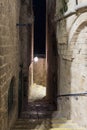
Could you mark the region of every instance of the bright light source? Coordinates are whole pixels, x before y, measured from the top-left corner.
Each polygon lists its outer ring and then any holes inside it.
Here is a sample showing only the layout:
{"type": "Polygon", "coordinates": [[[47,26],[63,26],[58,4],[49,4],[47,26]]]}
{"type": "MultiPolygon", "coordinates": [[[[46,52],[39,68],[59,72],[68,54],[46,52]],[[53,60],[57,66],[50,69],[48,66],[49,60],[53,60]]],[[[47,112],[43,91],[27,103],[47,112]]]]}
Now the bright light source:
{"type": "Polygon", "coordinates": [[[38,57],[34,57],[34,62],[38,62],[38,57]]]}

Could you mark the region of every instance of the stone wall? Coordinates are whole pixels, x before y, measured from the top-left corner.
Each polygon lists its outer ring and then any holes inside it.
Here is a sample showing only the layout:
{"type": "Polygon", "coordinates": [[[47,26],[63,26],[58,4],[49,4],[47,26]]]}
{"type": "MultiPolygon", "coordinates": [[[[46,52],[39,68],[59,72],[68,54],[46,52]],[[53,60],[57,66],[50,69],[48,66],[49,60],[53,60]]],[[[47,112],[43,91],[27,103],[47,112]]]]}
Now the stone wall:
{"type": "MultiPolygon", "coordinates": [[[[56,26],[58,27],[57,30],[58,44],[58,50],[60,57],[61,60],[60,65],[60,88],[58,93],[61,95],[62,94],[72,94],[81,93],[85,93],[87,88],[86,87],[86,83],[87,79],[86,77],[87,73],[86,68],[86,50],[85,52],[86,46],[86,38],[87,32],[86,34],[87,28],[86,29],[87,23],[87,19],[86,17],[87,13],[84,11],[86,11],[83,5],[82,1],[76,5],[74,4],[76,3],[71,0],[67,3],[68,7],[67,13],[66,11],[65,14],[67,16],[68,13],[72,12],[73,9],[74,14],[71,13],[70,17],[66,17],[66,18],[67,19],[60,20],[59,24],[56,26]],[[63,36],[61,38],[61,34],[62,32],[63,36]],[[81,4],[82,2],[82,5],[78,5],[81,4]],[[62,22],[63,24],[63,25],[61,24],[62,22]],[[62,38],[66,37],[65,38],[65,39],[62,38]],[[67,35],[64,35],[65,34],[67,35]]],[[[86,119],[87,120],[85,115],[86,111],[86,103],[87,99],[84,94],[84,96],[78,95],[80,96],[74,97],[76,96],[69,96],[68,99],[64,97],[60,100],[60,98],[58,99],[60,106],[61,114],[66,117],[73,120],[75,122],[82,126],[87,127],[86,123],[86,119]],[[81,107],[81,103],[83,107],[85,108],[81,107]],[[66,108],[66,112],[65,110],[66,108]],[[77,111],[79,112],[76,112],[77,111]]]]}
{"type": "Polygon", "coordinates": [[[30,1],[28,0],[21,1],[23,0],[21,0],[20,16],[20,24],[19,26],[20,30],[20,34],[21,48],[22,57],[23,71],[25,75],[27,74],[27,70],[29,65],[30,65],[31,61],[31,47],[32,33],[32,29],[33,17],[31,5],[32,5],[31,0],[30,1]]]}
{"type": "Polygon", "coordinates": [[[46,87],[47,83],[46,85],[47,81],[46,83],[47,79],[46,78],[46,59],[44,58],[38,58],[38,62],[34,62],[34,60],[29,67],[29,77],[28,92],[28,99],[29,101],[33,101],[41,99],[45,96],[46,96],[46,91],[47,85],[46,87]]]}
{"type": "Polygon", "coordinates": [[[23,1],[21,0],[20,16],[20,25],[22,24],[24,26],[20,26],[20,35],[21,49],[21,60],[22,58],[21,63],[23,66],[23,78],[24,86],[23,84],[24,88],[24,95],[27,96],[28,83],[29,73],[29,67],[32,59],[32,55],[30,55],[34,52],[32,52],[33,44],[30,43],[34,41],[32,40],[33,36],[33,29],[32,31],[33,25],[33,13],[31,5],[32,5],[32,1],[30,0],[25,0],[23,1]]]}
{"type": "Polygon", "coordinates": [[[46,87],[46,62],[45,58],[39,58],[38,62],[35,63],[34,61],[33,68],[33,83],[36,83],[37,85],[41,85],[45,87],[46,87]]]}
{"type": "Polygon", "coordinates": [[[57,85],[58,85],[57,83],[58,79],[57,80],[58,73],[57,75],[58,67],[58,63],[57,61],[59,57],[58,56],[57,43],[55,29],[56,28],[55,24],[52,24],[52,21],[54,17],[55,13],[55,8],[56,2],[55,4],[54,0],[47,0],[47,16],[46,31],[46,45],[47,49],[46,47],[47,57],[47,99],[51,102],[56,102],[57,96],[57,85]]]}
{"type": "Polygon", "coordinates": [[[17,28],[16,23],[20,22],[19,21],[20,3],[18,0],[1,0],[0,3],[0,130],[6,130],[10,128],[17,116],[18,102],[18,85],[19,75],[20,53],[19,48],[20,44],[19,39],[19,28],[17,28]],[[12,109],[8,115],[8,92],[11,80],[14,76],[15,81],[14,92],[14,100],[12,109]]]}
{"type": "Polygon", "coordinates": [[[24,26],[20,26],[20,35],[21,49],[21,57],[22,61],[21,63],[23,66],[23,81],[24,85],[23,83],[24,91],[24,96],[27,96],[28,82],[29,67],[31,60],[31,48],[32,48],[31,44],[32,38],[31,39],[32,35],[32,11],[31,4],[32,6],[31,0],[25,0],[23,1],[21,0],[20,16],[20,25],[22,24],[24,26]]]}
{"type": "MultiPolygon", "coordinates": [[[[87,48],[86,44],[87,40],[87,10],[85,6],[87,2],[87,0],[83,1],[84,0],[78,0],[78,4],[77,5],[75,0],[68,0],[66,1],[67,5],[67,10],[63,10],[64,6],[62,4],[62,0],[60,4],[60,0],[56,0],[56,12],[54,18],[54,26],[56,23],[56,34],[58,53],[60,61],[59,59],[58,62],[59,63],[58,70],[59,70],[58,73],[59,77],[58,78],[58,85],[60,86],[57,86],[58,90],[57,94],[60,95],[83,93],[85,93],[87,88],[86,84],[87,80],[87,71],[86,67],[87,61],[86,62],[87,55],[86,48],[87,48]]],[[[87,118],[85,115],[87,110],[86,111],[87,104],[86,106],[87,98],[84,94],[82,95],[84,96],[79,95],[75,96],[75,95],[64,97],[63,96],[58,98],[58,109],[59,107],[58,117],[60,116],[65,117],[69,119],[71,119],[75,122],[76,122],[81,126],[83,126],[87,128],[87,126],[86,122],[87,118]]],[[[53,21],[53,19],[51,19],[51,26],[49,27],[52,27],[53,21]]]]}

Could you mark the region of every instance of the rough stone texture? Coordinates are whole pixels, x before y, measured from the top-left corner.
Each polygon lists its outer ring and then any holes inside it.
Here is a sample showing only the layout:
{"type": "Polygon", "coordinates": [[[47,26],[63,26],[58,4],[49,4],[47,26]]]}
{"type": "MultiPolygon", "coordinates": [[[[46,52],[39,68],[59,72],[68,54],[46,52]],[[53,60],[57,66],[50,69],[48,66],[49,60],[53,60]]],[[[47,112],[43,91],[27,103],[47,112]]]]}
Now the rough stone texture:
{"type": "MultiPolygon", "coordinates": [[[[56,21],[56,36],[58,52],[60,61],[58,60],[59,65],[58,68],[59,71],[58,72],[59,77],[58,78],[58,91],[58,95],[64,94],[68,94],[81,93],[87,92],[87,71],[86,67],[87,57],[86,48],[87,48],[86,44],[87,40],[87,11],[84,7],[83,5],[85,5],[87,1],[87,0],[83,1],[84,0],[78,0],[78,4],[76,6],[76,1],[74,0],[66,0],[68,8],[66,12],[61,12],[62,7],[63,7],[61,2],[63,2],[59,0],[56,0],[56,12],[54,16],[54,21],[56,21]],[[74,14],[71,13],[74,12],[74,14]],[[66,14],[71,14],[69,15],[66,14]],[[65,15],[67,16],[66,18],[65,15]],[[57,20],[60,19],[59,21],[57,20]]],[[[87,98],[84,94],[84,96],[70,97],[64,97],[58,98],[58,106],[59,110],[58,115],[66,117],[76,122],[81,126],[83,126],[87,128],[87,122],[86,124],[87,116],[85,116],[86,112],[86,106],[87,108],[86,101],[87,103],[87,98]]],[[[51,22],[50,27],[52,27],[53,23],[54,22],[51,22]]],[[[48,15],[48,19],[52,17],[53,15],[52,16],[48,15]]],[[[52,19],[49,21],[53,21],[53,17],[52,19]]],[[[51,2],[49,0],[47,1],[51,2]]]]}
{"type": "MultiPolygon", "coordinates": [[[[57,31],[56,35],[58,42],[58,51],[60,58],[60,77],[58,93],[61,95],[62,94],[70,94],[82,93],[86,92],[87,88],[87,78],[86,63],[87,65],[86,56],[86,51],[87,45],[86,47],[87,35],[87,12],[80,12],[80,8],[79,11],[76,16],[75,14],[74,14],[70,16],[65,19],[58,22],[57,25],[57,31]],[[64,35],[67,31],[67,36],[65,40],[63,39],[64,37],[64,35]],[[63,29],[63,25],[64,23],[64,27],[63,29]],[[65,29],[66,27],[66,31],[65,29]],[[63,42],[64,41],[66,42],[63,42]]],[[[58,98],[58,107],[60,112],[62,116],[66,117],[75,121],[80,125],[86,127],[87,127],[87,121],[86,123],[87,117],[86,115],[85,117],[86,111],[86,107],[87,97],[83,96],[78,96],[76,97],[72,96],[70,97],[66,97],[58,98]]],[[[70,0],[69,0],[67,4],[68,5],[68,9],[66,13],[70,12],[71,10],[75,10],[76,6],[76,1],[70,0]]],[[[79,1],[77,6],[79,7],[79,4],[86,2],[87,2],[87,0],[85,1],[81,1],[83,0],[79,1]]],[[[57,11],[56,14],[58,14],[57,11]]]]}
{"type": "Polygon", "coordinates": [[[32,23],[30,19],[31,13],[32,12],[31,7],[31,1],[27,0],[26,1],[14,0],[1,0],[0,3],[0,130],[9,130],[12,125],[17,117],[18,115],[18,94],[19,78],[20,66],[21,68],[23,64],[23,74],[28,76],[28,67],[30,63],[31,57],[31,34],[32,23]],[[14,98],[13,101],[14,101],[12,109],[8,115],[8,92],[10,85],[11,80],[14,76],[15,82],[15,84],[13,90],[14,90],[13,94],[14,98]],[[21,26],[21,24],[29,24],[29,26],[21,26]],[[19,23],[19,27],[18,25],[19,23]]]}
{"type": "Polygon", "coordinates": [[[47,99],[51,101],[52,102],[56,102],[57,92],[57,77],[58,65],[57,61],[59,57],[58,58],[57,48],[57,44],[55,30],[55,24],[52,24],[51,22],[53,19],[55,11],[54,9],[55,7],[55,2],[52,0],[51,1],[47,1],[47,19],[46,24],[47,28],[46,31],[47,35],[46,40],[47,48],[46,52],[47,50],[47,99]]]}
{"type": "Polygon", "coordinates": [[[31,100],[29,99],[35,100],[36,99],[40,99],[45,96],[46,96],[46,59],[44,58],[40,58],[39,57],[38,62],[33,62],[35,61],[32,62],[29,68],[29,78],[28,93],[28,99],[31,100]],[[36,94],[35,92],[36,90],[36,94]]]}
{"type": "Polygon", "coordinates": [[[41,85],[45,87],[46,87],[46,62],[45,58],[39,58],[38,62],[34,62],[33,67],[33,82],[37,84],[37,85],[41,85]]]}
{"type": "Polygon", "coordinates": [[[18,84],[19,66],[19,61],[20,63],[19,56],[19,30],[16,26],[16,23],[19,22],[19,13],[20,5],[19,1],[13,0],[9,1],[11,0],[4,1],[6,0],[1,0],[0,3],[0,130],[5,130],[9,129],[17,116],[17,103],[18,103],[17,99],[18,95],[17,96],[18,84]],[[12,77],[16,78],[15,79],[14,94],[14,101],[13,106],[14,106],[12,110],[8,116],[8,92],[10,84],[12,77]],[[14,115],[11,114],[14,113],[14,115]]]}
{"type": "Polygon", "coordinates": [[[27,71],[28,73],[28,68],[31,62],[31,47],[32,33],[32,22],[34,21],[29,22],[32,15],[31,1],[27,0],[22,1],[22,0],[21,1],[20,16],[20,24],[25,24],[25,26],[19,27],[20,29],[20,34],[21,48],[22,57],[23,71],[23,72],[26,77],[27,71]]]}
{"type": "Polygon", "coordinates": [[[30,63],[31,65],[32,55],[30,55],[34,52],[32,52],[32,48],[33,46],[31,44],[33,36],[32,32],[33,22],[33,13],[31,5],[32,5],[32,1],[30,0],[21,0],[20,16],[20,24],[25,24],[25,26],[21,26],[19,27],[20,29],[20,34],[21,50],[21,63],[23,66],[22,73],[23,71],[23,83],[24,91],[24,95],[27,96],[28,92],[27,94],[28,85],[29,71],[30,63]]]}

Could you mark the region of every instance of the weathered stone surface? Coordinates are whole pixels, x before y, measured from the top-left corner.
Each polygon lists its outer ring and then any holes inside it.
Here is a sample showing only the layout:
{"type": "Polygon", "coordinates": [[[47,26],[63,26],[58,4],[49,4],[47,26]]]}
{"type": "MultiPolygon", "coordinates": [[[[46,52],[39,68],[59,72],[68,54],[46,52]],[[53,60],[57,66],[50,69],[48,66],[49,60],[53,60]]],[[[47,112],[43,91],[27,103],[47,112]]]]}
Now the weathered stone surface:
{"type": "MultiPolygon", "coordinates": [[[[87,51],[86,53],[87,45],[87,13],[85,9],[82,10],[84,10],[82,13],[81,8],[81,6],[84,6],[87,2],[87,0],[78,0],[76,4],[76,0],[66,0],[68,9],[67,10],[66,12],[61,12],[62,7],[63,9],[62,1],[58,0],[56,0],[56,9],[55,14],[53,18],[50,20],[54,21],[52,20],[56,21],[56,36],[58,51],[57,49],[60,59],[61,60],[58,60],[59,65],[58,70],[59,68],[58,75],[59,75],[58,80],[58,84],[57,88],[58,92],[57,91],[58,95],[65,94],[71,94],[82,93],[87,92],[87,68],[86,70],[87,64],[87,51]],[[76,12],[77,10],[78,7],[78,12],[76,12]],[[60,18],[59,22],[58,19],[58,18],[60,18]],[[56,17],[57,18],[57,22],[56,19],[56,17]]],[[[86,110],[86,104],[87,100],[86,96],[81,96],[73,97],[75,96],[71,97],[64,97],[58,98],[58,106],[59,110],[58,115],[68,117],[66,118],[72,119],[76,122],[81,126],[83,126],[87,127],[87,122],[86,124],[87,116],[85,116],[86,110]]],[[[49,14],[48,16],[48,20],[49,19],[54,15],[50,16],[49,14]]],[[[51,28],[53,23],[51,23],[50,26],[51,28]]],[[[49,39],[52,39],[52,37],[49,37],[49,39]]],[[[48,0],[48,4],[50,1],[48,0]]]]}
{"type": "MultiPolygon", "coordinates": [[[[18,22],[19,16],[19,9],[18,5],[19,1],[18,0],[16,4],[16,0],[9,1],[1,0],[0,3],[0,36],[0,110],[4,110],[2,111],[4,112],[0,111],[2,114],[2,116],[0,118],[0,130],[6,130],[10,128],[14,121],[14,120],[16,117],[17,116],[17,109],[11,109],[13,113],[16,113],[16,115],[13,115],[11,118],[8,114],[8,92],[10,84],[12,77],[15,77],[15,81],[18,76],[19,72],[19,51],[19,29],[16,28],[16,23],[18,22]],[[11,120],[11,124],[10,121],[8,119],[9,117],[11,120]]],[[[14,97],[16,101],[17,99],[17,94],[15,90],[14,93],[15,96],[14,97]]],[[[15,88],[16,89],[18,90],[18,84],[16,81],[15,88]]],[[[17,101],[15,105],[17,107],[17,101]]]]}
{"type": "Polygon", "coordinates": [[[46,59],[44,58],[39,58],[38,62],[34,63],[33,68],[33,80],[35,81],[32,81],[38,85],[41,85],[45,87],[46,87],[46,59]]]}

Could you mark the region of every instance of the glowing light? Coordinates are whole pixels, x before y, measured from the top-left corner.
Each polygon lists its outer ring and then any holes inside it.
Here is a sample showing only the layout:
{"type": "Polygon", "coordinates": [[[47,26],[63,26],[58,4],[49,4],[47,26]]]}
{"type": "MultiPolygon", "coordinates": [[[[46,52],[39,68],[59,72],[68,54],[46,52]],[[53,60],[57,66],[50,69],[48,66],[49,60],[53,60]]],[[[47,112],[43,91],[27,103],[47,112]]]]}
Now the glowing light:
{"type": "Polygon", "coordinates": [[[38,62],[38,57],[34,57],[34,62],[38,62]]]}

